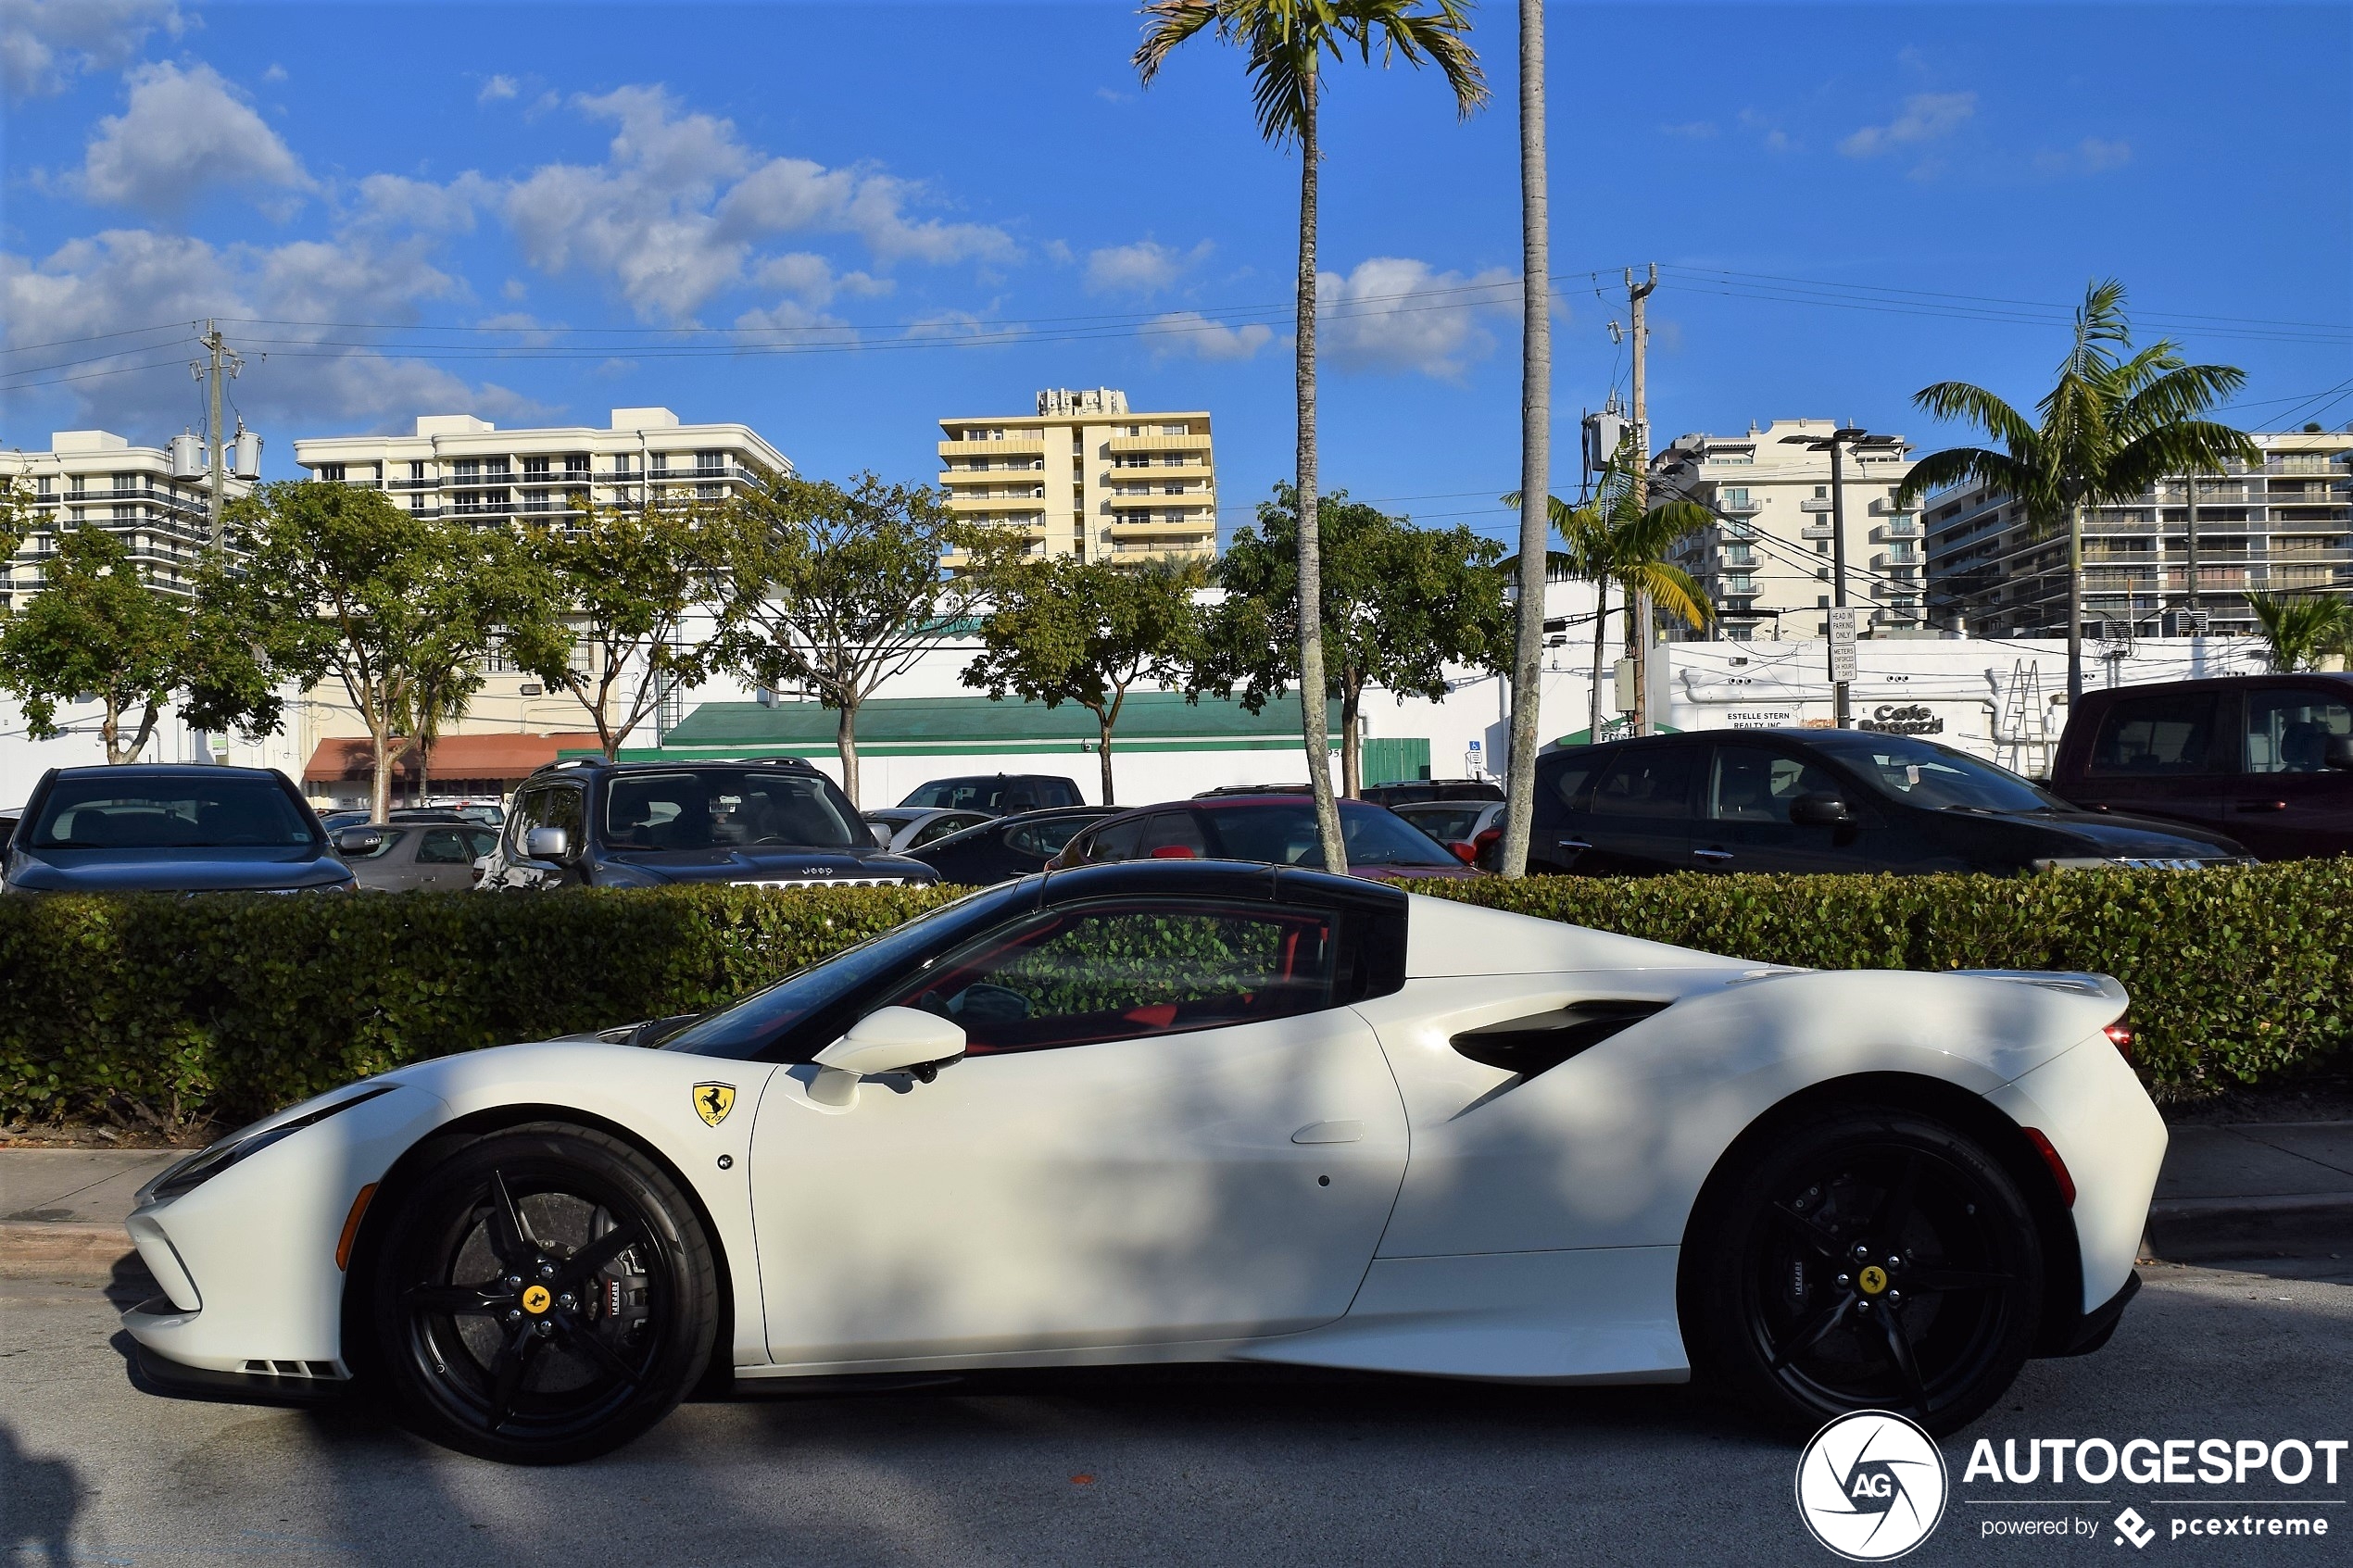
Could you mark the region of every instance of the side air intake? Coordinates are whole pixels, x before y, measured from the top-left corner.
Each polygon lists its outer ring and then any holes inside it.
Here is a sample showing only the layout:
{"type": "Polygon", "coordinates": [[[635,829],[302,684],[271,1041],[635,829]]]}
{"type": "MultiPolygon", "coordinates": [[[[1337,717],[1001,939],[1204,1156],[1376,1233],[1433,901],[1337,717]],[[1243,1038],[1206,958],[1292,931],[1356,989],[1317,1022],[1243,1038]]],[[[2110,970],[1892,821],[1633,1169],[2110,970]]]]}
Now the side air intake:
{"type": "Polygon", "coordinates": [[[1583,1000],[1555,1010],[1492,1023],[1451,1036],[1452,1048],[1469,1060],[1533,1078],[1670,1005],[1657,1000],[1583,1000]]]}

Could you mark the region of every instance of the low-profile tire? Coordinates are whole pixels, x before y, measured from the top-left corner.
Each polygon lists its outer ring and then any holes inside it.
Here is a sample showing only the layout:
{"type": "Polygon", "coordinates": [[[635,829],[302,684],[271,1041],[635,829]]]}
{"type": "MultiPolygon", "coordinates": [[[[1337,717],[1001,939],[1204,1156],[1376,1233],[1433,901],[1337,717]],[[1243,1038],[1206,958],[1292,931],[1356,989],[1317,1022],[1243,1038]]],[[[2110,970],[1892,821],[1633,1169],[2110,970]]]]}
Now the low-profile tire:
{"type": "Polygon", "coordinates": [[[1710,1181],[1688,1232],[1680,1267],[1678,1311],[1695,1375],[1780,1425],[1804,1432],[1845,1411],[1871,1408],[1901,1411],[1939,1435],[1962,1427],[2001,1398],[2031,1354],[2042,1312],[2045,1260],[2027,1200],[2001,1163],[1963,1133],[1926,1115],[1892,1108],[1842,1105],[1769,1127],[1710,1181]]]}
{"type": "Polygon", "coordinates": [[[371,1268],[375,1361],[384,1387],[407,1423],[431,1439],[480,1457],[513,1463],[566,1463],[611,1450],[660,1422],[701,1378],[711,1357],[719,1313],[711,1248],[694,1209],[661,1168],[626,1142],[594,1129],[550,1122],[486,1135],[432,1167],[401,1198],[371,1268]]]}

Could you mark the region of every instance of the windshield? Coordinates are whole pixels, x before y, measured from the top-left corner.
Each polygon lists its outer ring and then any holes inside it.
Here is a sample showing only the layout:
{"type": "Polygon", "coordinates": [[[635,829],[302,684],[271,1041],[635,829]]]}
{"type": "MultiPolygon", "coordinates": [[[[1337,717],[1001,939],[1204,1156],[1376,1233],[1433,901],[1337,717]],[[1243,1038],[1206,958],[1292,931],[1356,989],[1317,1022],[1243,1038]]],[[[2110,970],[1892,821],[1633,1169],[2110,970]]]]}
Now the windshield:
{"type": "Polygon", "coordinates": [[[699,769],[688,771],[623,775],[608,784],[605,843],[615,850],[672,851],[774,846],[812,848],[873,848],[874,837],[844,796],[825,778],[762,769],[699,769]]]}
{"type": "Polygon", "coordinates": [[[975,892],[794,972],[763,990],[715,1010],[661,1042],[661,1050],[746,1060],[761,1055],[789,1031],[894,974],[923,953],[949,947],[1035,900],[1035,882],[1006,884],[975,892]]]}
{"type": "Polygon", "coordinates": [[[273,777],[227,772],[219,777],[61,779],[48,793],[30,840],[33,848],[308,847],[316,844],[311,820],[273,777]]]}
{"type": "MultiPolygon", "coordinates": [[[[1214,826],[1223,856],[1238,859],[1318,868],[1324,864],[1312,802],[1301,801],[1220,807],[1205,813],[1214,826]]],[[[1428,836],[1384,809],[1351,802],[1340,803],[1343,845],[1350,865],[1457,865],[1455,859],[1428,836]]]]}
{"type": "Polygon", "coordinates": [[[1816,740],[1815,744],[1849,765],[1891,798],[1929,809],[2011,812],[2067,809],[2066,803],[2009,771],[1945,746],[1917,739],[1857,734],[1850,738],[1816,740]]]}
{"type": "Polygon", "coordinates": [[[951,809],[997,812],[1010,780],[1000,777],[981,777],[934,781],[916,789],[900,803],[903,809],[951,809]]]}

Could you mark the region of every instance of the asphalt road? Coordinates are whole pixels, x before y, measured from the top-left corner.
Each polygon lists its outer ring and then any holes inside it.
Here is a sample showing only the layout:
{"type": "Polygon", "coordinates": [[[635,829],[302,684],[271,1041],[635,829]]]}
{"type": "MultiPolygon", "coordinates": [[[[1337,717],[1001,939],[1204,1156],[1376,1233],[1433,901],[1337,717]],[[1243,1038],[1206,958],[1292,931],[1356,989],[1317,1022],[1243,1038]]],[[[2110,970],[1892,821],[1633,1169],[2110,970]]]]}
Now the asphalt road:
{"type": "MultiPolygon", "coordinates": [[[[0,1541],[14,1563],[434,1565],[438,1564],[1159,1564],[1834,1563],[1803,1529],[1792,1499],[1794,1445],[1753,1432],[1686,1388],[1560,1391],[1217,1369],[1042,1376],[894,1393],[697,1403],[622,1454],[562,1471],[499,1469],[427,1447],[361,1409],[313,1413],[167,1399],[139,1392],[127,1375],[108,1287],[89,1278],[0,1278],[0,1541]]],[[[1953,1499],[1937,1531],[1906,1562],[2346,1562],[2353,1542],[2353,1454],[2336,1484],[2219,1486],[1990,1486],[1961,1475],[1973,1438],[2353,1437],[2353,1236],[2265,1262],[2207,1269],[2158,1264],[2112,1346],[2094,1358],[2033,1363],[2001,1411],[1944,1447],[1953,1499]],[[2175,1540],[2164,1534],[2173,1514],[2329,1517],[2327,1539],[2175,1540]],[[1986,1537],[1989,1520],[2081,1518],[2071,1537],[1986,1537]],[[2129,1502],[2159,1529],[2145,1551],[2120,1547],[2107,1523],[2129,1502]],[[1982,1502],[1990,1491],[2095,1502],[1982,1502]]]]}

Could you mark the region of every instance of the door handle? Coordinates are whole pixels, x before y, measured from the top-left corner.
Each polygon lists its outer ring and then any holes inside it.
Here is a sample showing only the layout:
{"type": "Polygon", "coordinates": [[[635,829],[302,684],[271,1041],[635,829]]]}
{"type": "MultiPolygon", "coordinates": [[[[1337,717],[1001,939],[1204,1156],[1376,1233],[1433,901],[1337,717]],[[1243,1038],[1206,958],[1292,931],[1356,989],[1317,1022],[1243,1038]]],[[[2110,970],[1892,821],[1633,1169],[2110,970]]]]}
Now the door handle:
{"type": "Polygon", "coordinates": [[[1340,1144],[1359,1141],[1365,1136],[1365,1123],[1355,1120],[1337,1120],[1313,1123],[1302,1127],[1291,1135],[1290,1142],[1299,1145],[1340,1144]]]}
{"type": "Polygon", "coordinates": [[[1558,841],[1558,847],[1565,850],[1584,851],[1592,848],[1591,842],[1564,838],[1558,841]]]}
{"type": "Polygon", "coordinates": [[[1702,848],[1692,850],[1693,858],[1714,861],[1726,861],[1734,858],[1733,852],[1724,850],[1718,848],[1702,848]]]}
{"type": "Polygon", "coordinates": [[[2271,799],[2270,800],[2243,800],[2234,803],[2236,810],[2255,812],[2285,810],[2287,804],[2285,800],[2271,799]]]}

